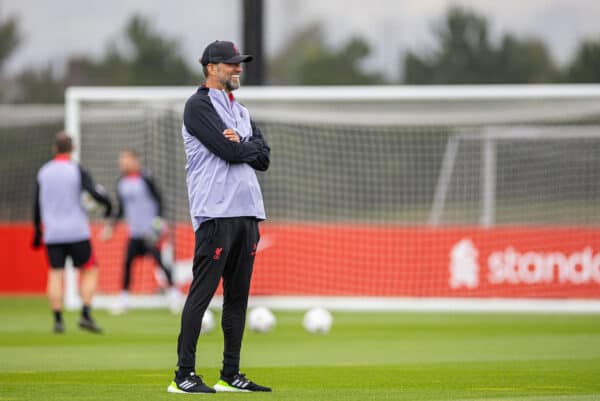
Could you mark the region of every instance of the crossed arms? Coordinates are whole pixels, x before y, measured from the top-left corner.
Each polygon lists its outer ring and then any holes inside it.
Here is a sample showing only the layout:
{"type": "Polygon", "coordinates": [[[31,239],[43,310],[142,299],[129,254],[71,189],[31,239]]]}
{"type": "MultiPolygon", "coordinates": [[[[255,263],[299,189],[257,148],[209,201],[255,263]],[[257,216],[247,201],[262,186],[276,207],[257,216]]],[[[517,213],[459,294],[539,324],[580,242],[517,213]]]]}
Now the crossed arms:
{"type": "Polygon", "coordinates": [[[186,103],[184,114],[184,124],[188,132],[200,141],[208,150],[229,163],[247,163],[256,170],[263,171],[268,169],[270,161],[270,149],[259,128],[251,120],[252,136],[246,141],[237,141],[231,130],[227,128],[210,102],[209,98],[194,97],[186,103]]]}

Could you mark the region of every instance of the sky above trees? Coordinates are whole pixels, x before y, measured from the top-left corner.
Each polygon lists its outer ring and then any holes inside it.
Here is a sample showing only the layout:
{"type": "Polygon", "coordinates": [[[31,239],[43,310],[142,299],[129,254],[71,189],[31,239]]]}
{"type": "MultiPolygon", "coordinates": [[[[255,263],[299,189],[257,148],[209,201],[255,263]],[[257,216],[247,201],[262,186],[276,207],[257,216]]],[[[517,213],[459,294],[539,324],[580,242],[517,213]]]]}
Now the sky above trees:
{"type": "MultiPolygon", "coordinates": [[[[353,35],[363,37],[372,50],[364,59],[366,70],[381,71],[390,79],[399,79],[398,63],[406,51],[417,51],[434,43],[435,38],[430,29],[432,24],[441,19],[449,5],[466,5],[487,16],[490,23],[489,34],[492,41],[499,41],[505,31],[521,36],[537,36],[544,40],[551,54],[560,65],[572,58],[579,42],[586,38],[600,37],[600,0],[418,0],[376,0],[368,3],[363,0],[265,0],[266,16],[266,48],[269,56],[274,56],[297,31],[312,23],[322,22],[323,36],[328,45],[341,48],[353,35]]],[[[0,18],[18,15],[24,35],[23,42],[6,66],[7,72],[17,72],[28,66],[52,64],[56,68],[64,68],[67,57],[81,55],[102,56],[107,41],[120,38],[122,29],[134,12],[148,17],[157,30],[177,39],[188,64],[193,65],[204,46],[215,38],[241,41],[241,19],[240,0],[221,0],[214,2],[191,0],[92,0],[88,1],[72,0],[41,1],[36,0],[0,0],[0,18]]]]}
{"type": "MultiPolygon", "coordinates": [[[[295,29],[275,51],[266,53],[266,84],[293,85],[442,84],[596,83],[600,82],[600,35],[581,36],[566,59],[561,62],[552,51],[552,42],[546,37],[536,34],[494,29],[493,18],[474,7],[450,6],[428,24],[428,39],[402,50],[396,46],[388,46],[390,62],[377,62],[378,41],[370,41],[368,34],[354,33],[336,42],[330,36],[330,27],[318,18],[295,29]],[[388,69],[395,69],[397,74],[390,74],[388,69]]],[[[197,41],[198,50],[192,54],[186,50],[185,39],[161,27],[152,16],[142,13],[130,14],[114,35],[106,36],[102,42],[80,51],[65,51],[62,69],[54,58],[27,63],[11,72],[10,65],[32,39],[22,23],[22,15],[14,14],[0,17],[0,102],[37,103],[62,103],[65,87],[77,85],[197,85],[203,80],[197,60],[206,42],[197,41]]],[[[80,39],[76,36],[63,39],[65,50],[80,39]]],[[[394,41],[398,39],[397,35],[387,32],[394,41]]],[[[212,19],[207,15],[201,21],[212,19]]],[[[232,39],[226,35],[219,39],[232,39]]],[[[59,23],[55,28],[61,32],[59,23]]],[[[50,36],[57,33],[52,29],[50,36]]]]}

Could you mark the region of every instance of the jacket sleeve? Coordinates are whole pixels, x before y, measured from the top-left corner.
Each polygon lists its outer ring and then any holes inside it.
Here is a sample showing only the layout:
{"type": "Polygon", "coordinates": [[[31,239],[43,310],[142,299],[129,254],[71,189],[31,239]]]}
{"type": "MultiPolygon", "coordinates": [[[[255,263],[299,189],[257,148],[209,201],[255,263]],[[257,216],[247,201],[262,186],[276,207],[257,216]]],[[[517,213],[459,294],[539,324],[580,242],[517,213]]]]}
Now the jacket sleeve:
{"type": "Polygon", "coordinates": [[[112,206],[110,199],[104,191],[99,191],[97,187],[94,185],[93,180],[91,176],[87,171],[80,167],[81,177],[82,189],[88,192],[94,199],[105,207],[105,212],[103,216],[107,218],[111,216],[112,206]]]}
{"type": "Polygon", "coordinates": [[[36,178],[35,186],[33,204],[33,220],[34,228],[36,233],[41,233],[42,229],[41,224],[41,214],[39,198],[40,192],[39,184],[36,178]]]}
{"type": "Polygon", "coordinates": [[[124,202],[119,190],[119,185],[121,178],[119,178],[116,185],[116,196],[117,200],[116,207],[116,212],[113,214],[111,223],[114,225],[118,222],[118,220],[122,219],[124,214],[124,202]]]}
{"type": "Polygon", "coordinates": [[[158,216],[161,217],[163,216],[163,208],[162,197],[160,191],[159,191],[157,186],[152,178],[148,176],[143,176],[143,179],[147,186],[150,192],[150,193],[156,202],[158,207],[158,216]]]}
{"type": "Polygon", "coordinates": [[[186,104],[184,112],[184,125],[188,132],[196,138],[211,152],[229,163],[251,163],[257,160],[262,154],[262,144],[257,140],[253,140],[236,143],[229,140],[223,135],[223,131],[227,128],[210,102],[208,98],[204,99],[201,97],[192,97],[186,104]]]}
{"type": "Polygon", "coordinates": [[[248,163],[251,167],[257,170],[261,171],[265,171],[269,168],[270,162],[270,148],[267,143],[263,135],[261,130],[256,126],[255,122],[251,120],[252,134],[251,140],[256,143],[260,143],[261,147],[260,149],[260,153],[255,160],[248,163]]]}

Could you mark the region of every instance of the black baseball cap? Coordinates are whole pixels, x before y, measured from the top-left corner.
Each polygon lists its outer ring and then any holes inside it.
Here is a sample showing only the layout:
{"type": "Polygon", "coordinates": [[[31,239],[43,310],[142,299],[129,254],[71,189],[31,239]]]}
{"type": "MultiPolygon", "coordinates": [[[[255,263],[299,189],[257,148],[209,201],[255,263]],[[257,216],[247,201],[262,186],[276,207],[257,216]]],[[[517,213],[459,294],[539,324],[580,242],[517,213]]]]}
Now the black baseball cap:
{"type": "Polygon", "coordinates": [[[234,43],[227,41],[218,41],[218,40],[209,44],[205,49],[199,61],[204,66],[211,64],[225,63],[226,64],[238,64],[244,62],[249,62],[253,60],[253,55],[241,55],[234,43]]]}

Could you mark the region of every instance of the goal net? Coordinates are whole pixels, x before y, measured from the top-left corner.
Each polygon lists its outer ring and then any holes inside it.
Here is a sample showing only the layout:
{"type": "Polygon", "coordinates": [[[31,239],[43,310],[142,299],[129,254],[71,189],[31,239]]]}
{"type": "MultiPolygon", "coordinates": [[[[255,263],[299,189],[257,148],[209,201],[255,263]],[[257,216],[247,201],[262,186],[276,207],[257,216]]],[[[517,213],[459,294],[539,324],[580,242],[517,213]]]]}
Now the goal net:
{"type": "MultiPolygon", "coordinates": [[[[273,151],[270,171],[258,174],[269,220],[261,224],[261,239],[252,285],[252,299],[277,307],[305,307],[317,304],[333,307],[385,309],[403,307],[476,308],[498,299],[524,307],[540,304],[540,300],[575,300],[600,301],[600,179],[600,86],[577,86],[340,87],[322,88],[273,87],[240,89],[238,95],[264,133],[273,151]]],[[[114,198],[118,170],[117,157],[122,148],[136,148],[162,192],[170,232],[161,252],[173,270],[176,283],[185,291],[190,282],[194,242],[188,208],[181,129],[183,105],[195,88],[70,88],[67,93],[66,128],[75,136],[81,162],[114,198]]],[[[94,244],[100,265],[100,305],[107,304],[120,288],[127,234],[125,226],[118,227],[112,241],[102,242],[98,237],[102,222],[94,215],[94,244]]],[[[133,266],[132,290],[140,306],[160,306],[161,279],[151,259],[140,258],[133,266]]],[[[76,305],[76,282],[72,275],[69,302],[76,305]]]]}

